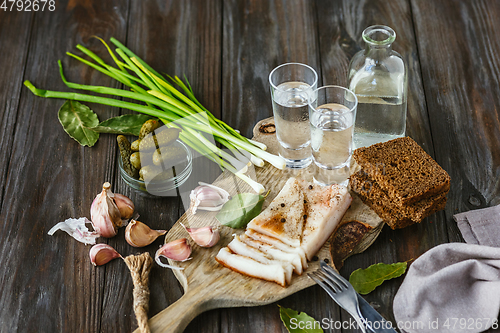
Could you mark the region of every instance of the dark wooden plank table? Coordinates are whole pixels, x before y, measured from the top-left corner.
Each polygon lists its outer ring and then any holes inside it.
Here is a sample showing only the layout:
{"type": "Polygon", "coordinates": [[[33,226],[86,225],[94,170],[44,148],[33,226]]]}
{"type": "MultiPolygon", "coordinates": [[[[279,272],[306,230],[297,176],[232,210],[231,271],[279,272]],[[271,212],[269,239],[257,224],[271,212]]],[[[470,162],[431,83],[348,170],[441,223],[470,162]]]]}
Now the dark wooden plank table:
{"type": "MultiPolygon", "coordinates": [[[[291,61],[308,63],[318,71],[321,83],[345,85],[349,59],[362,48],[361,31],[371,24],[387,24],[398,33],[394,48],[402,54],[408,64],[409,86],[407,134],[412,137],[449,172],[452,182],[446,209],[420,223],[395,232],[386,227],[375,243],[364,253],[348,259],[340,272],[346,277],[355,269],[380,262],[389,263],[414,259],[436,244],[463,240],[451,216],[458,212],[500,204],[500,42],[496,33],[500,24],[500,1],[411,0],[381,1],[319,0],[315,1],[275,0],[270,1],[208,0],[193,1],[85,0],[56,1],[42,12],[9,10],[12,3],[1,0],[8,8],[0,10],[0,144],[0,332],[129,332],[136,328],[132,305],[132,284],[128,270],[120,260],[95,269],[88,259],[88,247],[62,234],[48,236],[47,231],[56,223],[70,217],[89,216],[90,204],[104,181],[111,181],[116,192],[130,196],[140,211],[142,219],[155,228],[169,228],[183,214],[184,206],[180,197],[156,199],[145,198],[130,190],[119,176],[114,135],[102,135],[95,147],[85,149],[68,137],[57,120],[57,111],[64,101],[34,97],[21,83],[28,78],[38,87],[54,90],[67,90],[59,77],[56,60],[62,59],[68,77],[72,82],[119,87],[118,83],[64,55],[66,51],[79,52],[74,48],[79,42],[104,57],[107,51],[91,36],[114,37],[122,41],[155,68],[172,75],[187,75],[199,100],[216,115],[249,137],[256,121],[272,115],[267,76],[276,65],[291,61]]],[[[212,310],[197,317],[185,332],[287,332],[280,321],[277,304],[261,307],[212,310]]],[[[312,287],[278,302],[282,306],[305,312],[317,319],[350,320],[348,316],[318,287],[312,287]]],[[[156,266],[151,271],[151,317],[178,299],[183,293],[172,272],[156,266]]],[[[365,297],[388,319],[393,320],[392,300],[403,278],[388,281],[365,297]]],[[[106,241],[124,255],[142,252],[127,245],[121,229],[117,237],[106,241]]],[[[131,112],[101,105],[90,105],[101,119],[131,112]]],[[[217,176],[217,167],[209,167],[203,177],[210,182],[217,176]]],[[[144,250],[152,252],[162,243],[158,240],[144,250]]]]}

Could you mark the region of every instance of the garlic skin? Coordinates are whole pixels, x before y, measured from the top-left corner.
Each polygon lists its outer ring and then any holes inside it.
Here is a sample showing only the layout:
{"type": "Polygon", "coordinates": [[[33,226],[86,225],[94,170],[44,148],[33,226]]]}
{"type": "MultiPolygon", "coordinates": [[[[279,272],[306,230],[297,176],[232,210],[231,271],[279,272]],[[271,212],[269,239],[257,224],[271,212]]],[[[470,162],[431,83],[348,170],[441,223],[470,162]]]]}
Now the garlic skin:
{"type": "Polygon", "coordinates": [[[100,234],[102,236],[108,238],[114,237],[117,233],[117,229],[122,225],[121,214],[113,198],[114,194],[110,190],[111,185],[108,181],[103,184],[103,190],[95,198],[91,206],[91,220],[94,227],[100,234]]]}
{"type": "Polygon", "coordinates": [[[93,246],[90,250],[89,254],[91,262],[94,266],[100,266],[105,264],[114,259],[119,258],[123,258],[115,249],[108,245],[103,243],[100,243],[93,246]]]}
{"type": "Polygon", "coordinates": [[[145,224],[139,221],[132,219],[130,223],[127,226],[125,232],[125,239],[130,246],[137,247],[143,247],[148,245],[155,241],[159,236],[163,235],[168,231],[164,230],[154,230],[150,228],[145,224]]]}
{"type": "Polygon", "coordinates": [[[197,210],[215,211],[219,211],[222,207],[230,198],[230,196],[228,192],[221,188],[207,183],[199,182],[199,186],[192,190],[190,194],[190,199],[191,203],[190,208],[192,213],[195,214],[197,210]]]}
{"type": "Polygon", "coordinates": [[[135,208],[134,203],[127,197],[123,195],[118,193],[114,193],[113,197],[114,201],[120,212],[122,220],[123,219],[128,219],[132,218],[135,208]]]}
{"type": "Polygon", "coordinates": [[[189,234],[195,243],[202,247],[210,248],[217,244],[220,239],[220,234],[218,229],[214,229],[210,226],[198,228],[187,228],[182,222],[181,224],[189,234]]]}
{"type": "Polygon", "coordinates": [[[168,243],[164,245],[158,249],[155,255],[155,260],[157,264],[163,267],[180,270],[183,270],[184,268],[168,265],[161,262],[160,257],[164,257],[176,261],[184,262],[190,259],[191,251],[191,247],[188,242],[186,238],[182,238],[168,243]]]}

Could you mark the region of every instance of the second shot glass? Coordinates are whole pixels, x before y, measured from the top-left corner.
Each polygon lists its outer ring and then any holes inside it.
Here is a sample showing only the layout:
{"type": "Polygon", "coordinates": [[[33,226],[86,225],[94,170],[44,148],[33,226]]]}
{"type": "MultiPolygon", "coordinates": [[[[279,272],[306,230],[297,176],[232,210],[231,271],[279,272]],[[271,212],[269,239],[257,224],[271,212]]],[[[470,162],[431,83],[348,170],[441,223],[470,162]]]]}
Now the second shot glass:
{"type": "Polygon", "coordinates": [[[317,183],[324,185],[329,185],[335,183],[342,184],[346,184],[349,176],[349,172],[351,157],[353,149],[353,137],[357,106],[358,103],[355,94],[346,88],[338,86],[324,86],[314,91],[315,99],[311,100],[309,104],[309,115],[311,138],[311,146],[313,159],[317,169],[314,178],[317,183]]]}

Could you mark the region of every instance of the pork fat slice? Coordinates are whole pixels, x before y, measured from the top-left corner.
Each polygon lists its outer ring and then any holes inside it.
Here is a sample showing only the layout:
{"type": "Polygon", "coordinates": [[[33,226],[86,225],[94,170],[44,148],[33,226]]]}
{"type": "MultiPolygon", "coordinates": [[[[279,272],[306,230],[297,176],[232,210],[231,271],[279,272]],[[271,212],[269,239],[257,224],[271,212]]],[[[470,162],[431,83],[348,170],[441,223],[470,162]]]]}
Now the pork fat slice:
{"type": "Polygon", "coordinates": [[[270,264],[276,264],[280,265],[284,268],[285,272],[285,278],[288,285],[291,281],[293,272],[293,268],[292,264],[288,262],[275,260],[271,257],[265,253],[259,250],[249,246],[240,240],[239,236],[236,234],[234,238],[227,246],[233,253],[251,258],[263,264],[269,265],[270,264]]]}
{"type": "Polygon", "coordinates": [[[219,250],[219,252],[215,258],[219,263],[237,272],[253,277],[275,282],[284,287],[286,286],[286,273],[284,267],[278,264],[263,264],[248,257],[234,254],[226,247],[219,250]]]}
{"type": "Polygon", "coordinates": [[[283,286],[290,284],[293,272],[300,275],[308,266],[307,261],[312,259],[331,235],[349,207],[352,200],[346,187],[341,185],[321,186],[291,177],[286,183],[281,191],[264,211],[248,223],[245,234],[235,236],[228,246],[220,250],[216,257],[217,261],[228,268],[246,275],[277,283],[283,286]]]}
{"type": "Polygon", "coordinates": [[[301,247],[306,254],[308,260],[311,260],[323,245],[333,232],[347,210],[351,203],[352,199],[346,187],[336,184],[326,187],[310,184],[309,182],[301,181],[301,185],[305,201],[305,208],[307,216],[303,229],[301,247]]]}
{"type": "Polygon", "coordinates": [[[286,244],[282,242],[276,238],[265,235],[254,231],[254,230],[249,229],[245,231],[246,235],[251,238],[271,245],[280,250],[285,252],[298,254],[302,262],[302,266],[304,270],[308,268],[307,259],[304,250],[300,247],[293,247],[286,244]]]}
{"type": "Polygon", "coordinates": [[[301,242],[301,238],[304,221],[304,196],[300,188],[300,184],[296,178],[292,177],[287,181],[282,189],[279,193],[265,210],[247,224],[247,228],[263,234],[277,238],[284,243],[294,247],[299,247],[301,242]]]}
{"type": "Polygon", "coordinates": [[[296,253],[290,253],[282,251],[269,244],[259,241],[255,240],[251,238],[246,235],[241,235],[240,239],[246,244],[267,254],[273,258],[273,259],[288,262],[292,264],[295,273],[301,275],[303,271],[302,262],[300,256],[296,253]]]}

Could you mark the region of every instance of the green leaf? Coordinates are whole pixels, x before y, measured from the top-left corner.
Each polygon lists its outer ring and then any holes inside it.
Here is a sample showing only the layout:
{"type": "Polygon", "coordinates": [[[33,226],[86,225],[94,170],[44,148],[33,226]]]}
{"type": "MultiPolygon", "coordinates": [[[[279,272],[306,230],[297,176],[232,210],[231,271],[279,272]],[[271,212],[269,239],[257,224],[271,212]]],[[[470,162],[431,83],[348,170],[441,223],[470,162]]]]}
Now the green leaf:
{"type": "Polygon", "coordinates": [[[282,321],[287,329],[289,333],[323,333],[323,329],[321,327],[321,323],[303,312],[299,313],[292,309],[282,307],[278,305],[280,308],[280,317],[282,321]]]}
{"type": "Polygon", "coordinates": [[[264,196],[250,193],[240,193],[227,202],[216,216],[221,224],[237,229],[246,227],[247,223],[261,212],[263,203],[265,198],[264,196]]]}
{"type": "Polygon", "coordinates": [[[102,122],[97,126],[92,128],[95,132],[127,135],[131,135],[138,136],[143,123],[152,118],[151,116],[140,114],[128,114],[120,116],[111,118],[102,122]]]}
{"type": "Polygon", "coordinates": [[[357,292],[364,295],[369,293],[384,282],[384,281],[398,277],[405,273],[407,266],[407,262],[399,262],[401,263],[388,264],[380,263],[372,265],[365,269],[356,269],[350,276],[349,281],[357,292]]]}
{"type": "Polygon", "coordinates": [[[99,134],[91,129],[98,125],[99,121],[97,115],[88,107],[76,101],[67,100],[58,111],[58,118],[64,129],[70,136],[83,146],[87,146],[91,147],[95,144],[99,137],[99,134]]]}

